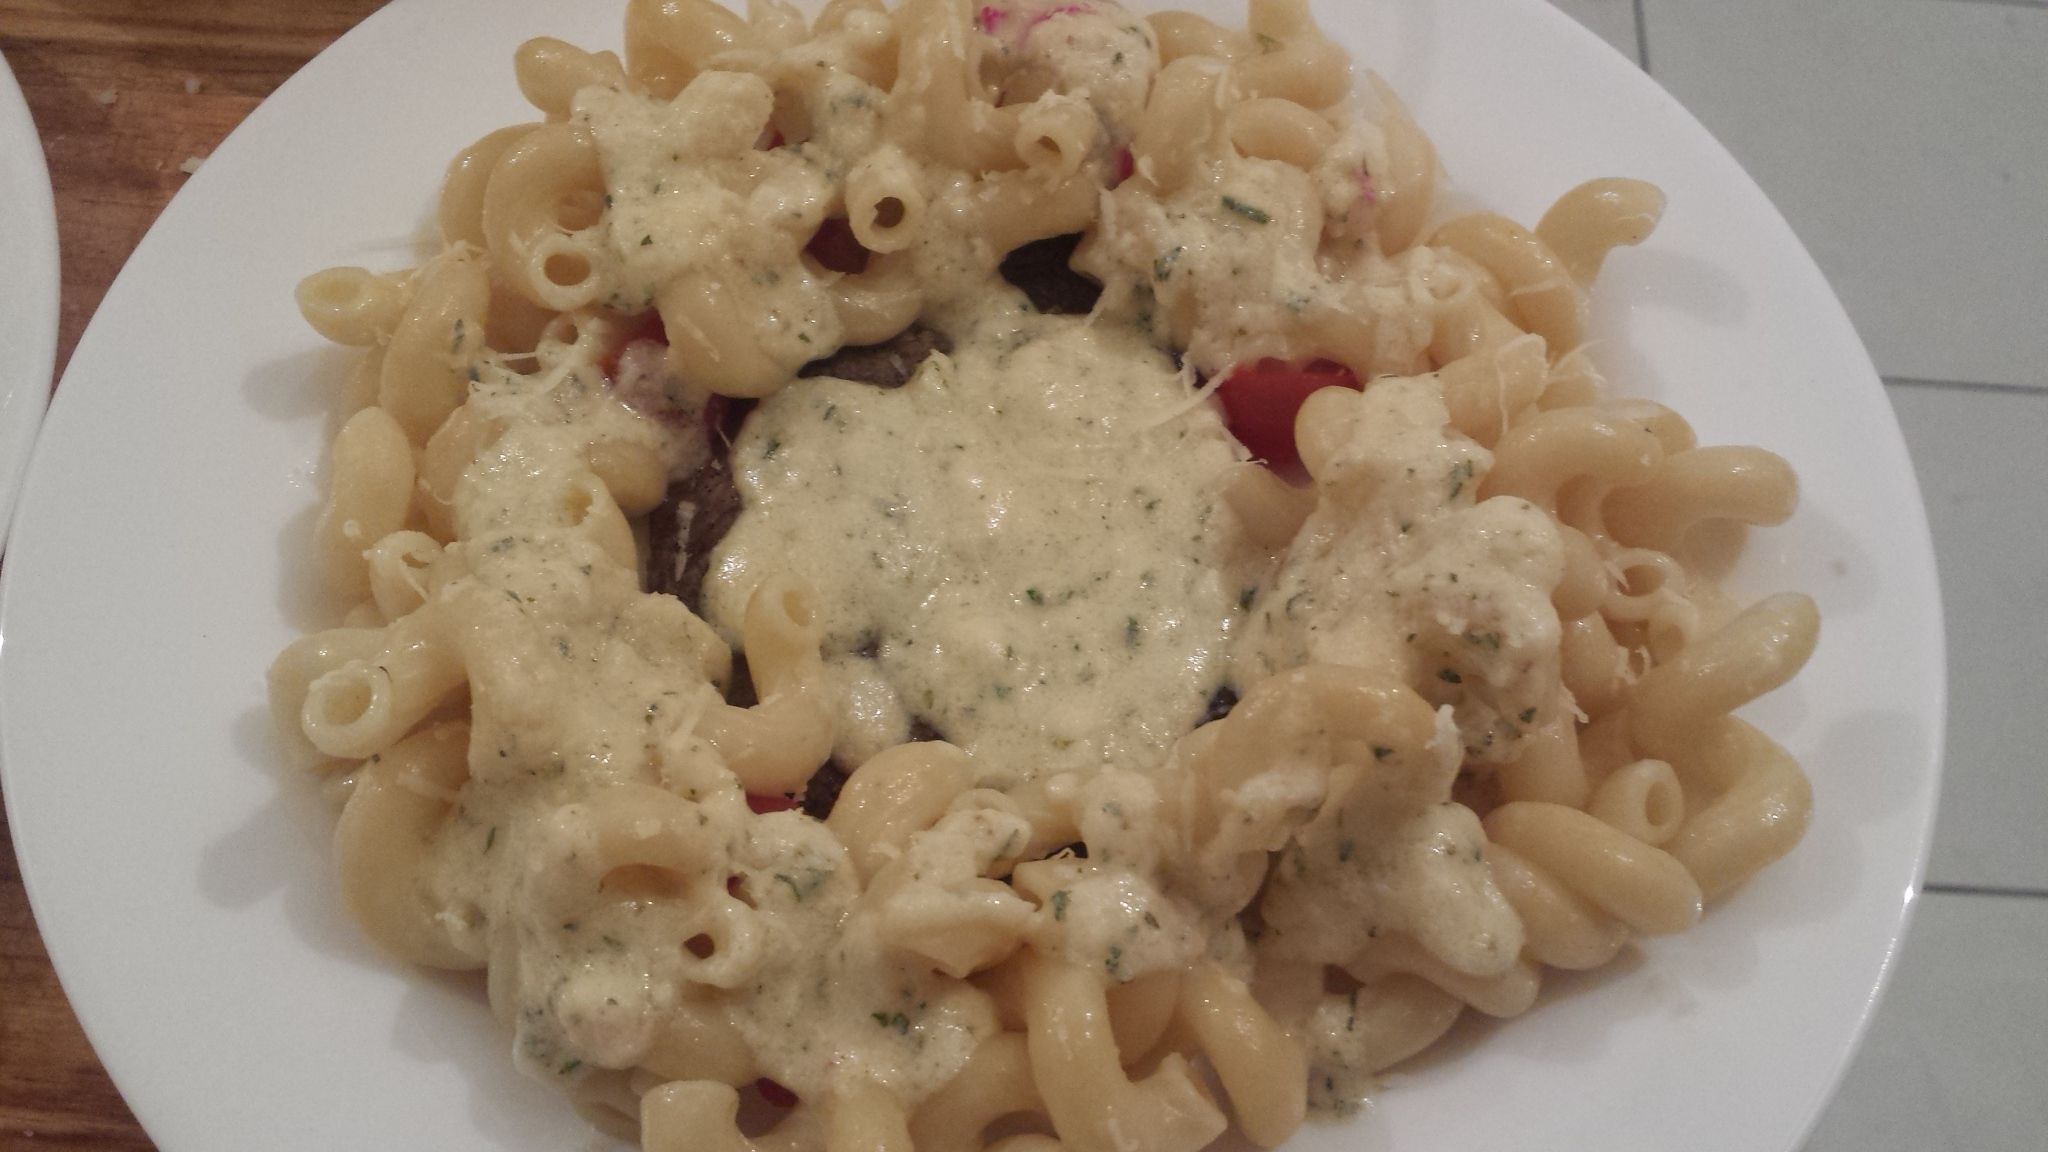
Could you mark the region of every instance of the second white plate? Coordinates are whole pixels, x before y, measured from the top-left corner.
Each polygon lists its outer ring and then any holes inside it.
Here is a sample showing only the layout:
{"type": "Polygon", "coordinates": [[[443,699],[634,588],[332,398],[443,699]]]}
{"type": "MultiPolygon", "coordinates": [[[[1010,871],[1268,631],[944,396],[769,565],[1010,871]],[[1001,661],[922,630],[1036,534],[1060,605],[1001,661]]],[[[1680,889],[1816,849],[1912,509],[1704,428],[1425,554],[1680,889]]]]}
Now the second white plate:
{"type": "Polygon", "coordinates": [[[52,190],[37,129],[21,91],[5,60],[0,58],[0,271],[0,375],[0,552],[4,550],[15,497],[50,396],[58,336],[60,277],[58,238],[52,190]]]}

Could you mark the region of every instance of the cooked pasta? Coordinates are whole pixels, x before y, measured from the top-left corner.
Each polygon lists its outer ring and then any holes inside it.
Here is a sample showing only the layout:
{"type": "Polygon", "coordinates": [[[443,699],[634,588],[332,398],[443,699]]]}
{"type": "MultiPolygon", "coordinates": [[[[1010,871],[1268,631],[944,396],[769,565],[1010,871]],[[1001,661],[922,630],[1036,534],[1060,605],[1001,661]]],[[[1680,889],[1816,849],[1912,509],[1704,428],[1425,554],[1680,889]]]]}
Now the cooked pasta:
{"type": "Polygon", "coordinates": [[[336,595],[335,626],[292,643],[270,669],[273,713],[338,769],[340,891],[368,937],[407,962],[478,972],[519,1066],[558,1087],[592,1123],[650,1149],[797,1152],[1195,1152],[1232,1128],[1260,1147],[1283,1145],[1311,1112],[1344,1112],[1463,1015],[1539,1012],[1545,970],[1600,968],[1642,936],[1680,932],[1799,840],[1813,803],[1798,762],[1736,711],[1796,675],[1819,636],[1813,601],[1785,592],[1742,609],[1717,590],[1691,543],[1788,520],[1798,491],[1787,462],[1760,448],[1704,446],[1669,408],[1608,396],[1586,348],[1594,278],[1615,249],[1647,242],[1665,204],[1650,184],[1602,178],[1565,191],[1537,226],[1443,208],[1435,148],[1376,77],[1354,93],[1347,59],[1298,0],[1251,0],[1243,30],[1177,11],[1138,17],[1110,0],[831,0],[813,19],[776,0],[736,13],[707,0],[631,0],[620,51],[530,40],[513,69],[535,117],[481,138],[450,165],[437,206],[442,245],[410,269],[317,271],[297,296],[319,334],[360,349],[309,559],[336,595]]]}

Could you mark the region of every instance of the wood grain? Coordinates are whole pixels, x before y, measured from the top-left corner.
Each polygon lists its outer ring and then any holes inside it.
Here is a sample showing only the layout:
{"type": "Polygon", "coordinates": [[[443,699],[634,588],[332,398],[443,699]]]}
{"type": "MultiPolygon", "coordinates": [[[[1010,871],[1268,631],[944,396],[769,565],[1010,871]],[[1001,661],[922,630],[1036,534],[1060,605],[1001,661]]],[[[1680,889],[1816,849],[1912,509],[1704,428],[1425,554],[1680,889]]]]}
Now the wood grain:
{"type": "MultiPolygon", "coordinates": [[[[187,177],[181,166],[189,157],[205,157],[265,97],[327,44],[382,5],[382,0],[0,0],[0,49],[20,84],[40,130],[54,188],[61,243],[62,296],[58,367],[60,373],[99,302],[128,256],[187,177]]],[[[69,1008],[31,918],[4,816],[0,816],[0,1152],[76,1149],[128,1152],[155,1148],[116,1093],[69,1008]]]]}

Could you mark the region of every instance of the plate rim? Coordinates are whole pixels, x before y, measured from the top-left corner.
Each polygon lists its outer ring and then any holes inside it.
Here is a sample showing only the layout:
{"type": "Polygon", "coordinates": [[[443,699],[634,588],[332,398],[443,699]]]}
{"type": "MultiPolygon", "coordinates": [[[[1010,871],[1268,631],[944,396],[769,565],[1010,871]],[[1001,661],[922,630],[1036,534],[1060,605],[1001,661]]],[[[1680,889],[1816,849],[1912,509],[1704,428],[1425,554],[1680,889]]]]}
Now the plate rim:
{"type": "MultiPolygon", "coordinates": [[[[1571,26],[1577,35],[1628,66],[1635,97],[1656,102],[1662,112],[1682,117],[1710,147],[1715,167],[1730,173],[1753,208],[1767,213],[1778,234],[1770,247],[1799,265],[1802,276],[1818,287],[1813,299],[1824,303],[1827,324],[1862,355],[1857,387],[1871,389],[1881,398],[1887,433],[1881,448],[1892,457],[1898,476],[1922,497],[1903,510],[1912,582],[1923,582],[1928,601],[1916,620],[1933,661],[1927,671],[1935,695],[1928,715],[1928,751],[1916,777],[1928,796],[1912,836],[1911,883],[1904,894],[1874,981],[1826,1085],[1815,1101],[1797,1140],[1810,1135],[1841,1083],[1896,970],[1899,950],[1915,916],[1929,860],[1943,774],[1949,712],[1946,622],[1941,609],[1939,572],[1923,493],[1889,396],[1837,293],[1774,204],[1732,154],[1677,99],[1610,44],[1544,0],[1496,0],[1526,9],[1550,11],[1547,18],[1571,26]]],[[[360,38],[374,38],[408,14],[451,0],[400,0],[372,14],[329,45],[315,61],[360,38]]],[[[300,88],[311,63],[289,78],[233,130],[215,151],[222,152],[278,115],[279,98],[300,88]]],[[[168,222],[175,228],[178,208],[194,181],[188,181],[151,225],[107,291],[112,299],[168,222]]],[[[43,910],[41,865],[32,865],[18,831],[14,838],[23,882],[33,912],[43,910]]],[[[100,1052],[100,1023],[88,1021],[89,1011],[74,1002],[73,1011],[118,1088],[135,1073],[114,1074],[115,1062],[100,1052]]],[[[19,769],[6,754],[8,727],[0,714],[0,789],[5,789],[19,769]]],[[[15,610],[10,572],[0,568],[0,628],[15,610]]],[[[57,955],[70,947],[44,940],[67,996],[72,993],[57,955]]],[[[83,350],[101,329],[103,307],[98,309],[77,343],[83,350]]],[[[22,492],[26,495],[39,470],[33,460],[25,460],[22,492]]],[[[0,711],[7,696],[7,665],[0,662],[0,711]]],[[[64,402],[61,389],[50,405],[53,417],[64,402]]],[[[1326,17],[1332,4],[1318,0],[1319,8],[1326,17]]],[[[136,1119],[154,1134],[139,1108],[136,1119]]],[[[136,1107],[127,1089],[122,1097],[136,1107]]]]}
{"type": "Polygon", "coordinates": [[[16,240],[0,236],[0,248],[18,247],[29,271],[27,302],[39,315],[24,318],[31,327],[29,343],[19,352],[0,347],[0,555],[4,555],[14,509],[32,464],[33,447],[52,397],[61,323],[61,242],[45,149],[26,96],[4,55],[0,55],[0,156],[0,196],[11,197],[26,210],[31,227],[16,240]],[[18,368],[19,379],[7,378],[18,368]]]}

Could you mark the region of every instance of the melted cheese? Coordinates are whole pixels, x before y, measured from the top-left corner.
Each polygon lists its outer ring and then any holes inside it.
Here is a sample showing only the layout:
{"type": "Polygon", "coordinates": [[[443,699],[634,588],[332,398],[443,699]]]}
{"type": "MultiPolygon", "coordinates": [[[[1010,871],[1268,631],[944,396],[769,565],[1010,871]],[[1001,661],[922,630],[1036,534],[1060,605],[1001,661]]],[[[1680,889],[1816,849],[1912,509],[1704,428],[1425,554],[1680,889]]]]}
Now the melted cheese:
{"type": "Polygon", "coordinates": [[[908,385],[895,391],[825,378],[798,381],[764,402],[748,421],[732,455],[746,508],[718,553],[707,591],[708,617],[732,637],[751,589],[765,573],[795,572],[811,587],[842,712],[841,756],[852,764],[907,738],[913,721],[922,721],[974,755],[985,782],[1009,784],[1051,772],[1110,764],[1147,766],[1194,723],[1226,676],[1229,641],[1244,584],[1230,574],[1241,547],[1216,493],[1218,478],[1238,457],[1214,410],[1191,402],[1188,383],[1157,350],[1126,326],[998,309],[959,334],[953,356],[935,356],[908,385]]]}
{"type": "Polygon", "coordinates": [[[1374,669],[1390,680],[1415,686],[1436,704],[1453,704],[1467,755],[1490,763],[1509,759],[1530,727],[1547,720],[1557,708],[1559,624],[1549,596],[1563,574],[1562,546],[1550,516],[1524,500],[1475,500],[1491,454],[1448,426],[1448,415],[1434,378],[1386,379],[1342,405],[1345,425],[1334,434],[1341,444],[1318,480],[1318,504],[1254,604],[1239,657],[1250,681],[1313,661],[1374,669]]]}
{"type": "MultiPolygon", "coordinates": [[[[1376,785],[1371,766],[1290,761],[1217,801],[1247,825],[1291,815],[1261,912],[1273,933],[1255,948],[1237,918],[1265,875],[1227,903],[1174,881],[1176,747],[1202,720],[1212,695],[1315,662],[1367,667],[1439,704],[1438,769],[1507,757],[1535,718],[1556,713],[1558,622],[1547,601],[1563,564],[1550,518],[1521,501],[1473,502],[1488,454],[1452,430],[1432,379],[1383,379],[1349,406],[1306,525],[1281,557],[1256,553],[1221,502],[1221,480],[1243,454],[1160,340],[1212,371],[1273,351],[1319,311],[1370,315],[1389,363],[1411,365],[1428,337],[1427,303],[1458,277],[1423,248],[1386,260],[1370,249],[1360,172],[1384,145],[1363,122],[1345,126],[1315,172],[1234,156],[1165,197],[1131,184],[1108,194],[1080,263],[1109,289],[1097,317],[1043,317],[993,275],[999,257],[973,229],[974,176],[928,168],[929,222],[909,256],[925,295],[921,314],[955,342],[895,391],[829,378],[796,380],[759,403],[730,454],[745,509],[717,552],[702,622],[671,598],[641,593],[633,567],[578,524],[593,443],[638,440],[685,472],[707,455],[695,397],[679,397],[645,350],[625,360],[616,391],[598,386],[596,341],[546,351],[530,373],[487,364],[470,403],[505,429],[464,474],[437,597],[461,606],[472,703],[471,775],[428,847],[421,893],[459,951],[489,965],[491,998],[528,1070],[567,1083],[640,1065],[686,1006],[743,1039],[753,1069],[814,1100],[859,1077],[912,1104],[942,1087],[998,1024],[989,997],[960,979],[1021,944],[1126,981],[1210,956],[1247,977],[1264,954],[1286,963],[1340,962],[1385,927],[1465,971],[1499,971],[1519,950],[1519,926],[1485,872],[1476,818],[1439,794],[1376,785]],[[721,699],[747,597],[770,574],[801,580],[821,628],[840,759],[851,767],[929,727],[968,752],[979,788],[890,859],[865,887],[829,828],[797,813],[756,814],[696,725],[721,699]],[[571,911],[548,893],[550,878],[596,850],[581,812],[611,785],[658,785],[690,803],[714,857],[687,900],[644,878],[598,878],[571,911]],[[703,905],[740,902],[759,959],[727,988],[688,979],[703,905]],[[1058,810],[1088,858],[1023,859],[1042,831],[1017,813],[1028,794],[1058,810]],[[968,913],[1001,928],[990,946],[945,930],[968,913]]],[[[791,363],[840,341],[830,282],[797,258],[851,165],[887,138],[880,96],[847,65],[888,27],[854,10],[841,37],[778,48],[774,66],[819,80],[806,140],[766,150],[755,137],[778,91],[757,76],[707,67],[672,102],[597,88],[578,94],[576,120],[598,143],[609,193],[602,228],[620,307],[640,308],[678,278],[744,283],[775,304],[766,327],[791,363]]],[[[1127,140],[1158,63],[1150,32],[1113,3],[1001,6],[995,69],[1011,97],[1085,100],[1103,119],[1105,148],[1127,140]]]]}

